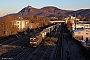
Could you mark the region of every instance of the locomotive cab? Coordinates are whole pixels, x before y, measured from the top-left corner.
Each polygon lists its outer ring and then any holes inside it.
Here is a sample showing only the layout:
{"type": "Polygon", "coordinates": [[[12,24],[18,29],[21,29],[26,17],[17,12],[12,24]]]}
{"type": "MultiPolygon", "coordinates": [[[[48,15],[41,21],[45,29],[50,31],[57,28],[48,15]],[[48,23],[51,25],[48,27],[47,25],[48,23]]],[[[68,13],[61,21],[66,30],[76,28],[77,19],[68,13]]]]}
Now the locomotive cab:
{"type": "Polygon", "coordinates": [[[30,37],[30,45],[33,47],[37,47],[42,41],[42,35],[41,34],[37,34],[34,36],[30,37]]]}
{"type": "Polygon", "coordinates": [[[35,37],[30,37],[30,44],[32,47],[36,47],[37,41],[36,42],[37,38],[35,37]]]}

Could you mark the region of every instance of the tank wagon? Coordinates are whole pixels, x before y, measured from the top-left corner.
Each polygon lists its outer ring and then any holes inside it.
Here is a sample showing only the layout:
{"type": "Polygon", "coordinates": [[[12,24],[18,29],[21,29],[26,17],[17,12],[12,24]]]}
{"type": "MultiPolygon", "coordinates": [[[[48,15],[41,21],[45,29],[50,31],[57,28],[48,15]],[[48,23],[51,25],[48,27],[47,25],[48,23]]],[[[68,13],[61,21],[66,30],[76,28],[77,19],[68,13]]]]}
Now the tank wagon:
{"type": "Polygon", "coordinates": [[[44,29],[40,32],[32,36],[30,36],[30,46],[35,47],[37,47],[42,41],[46,36],[47,34],[52,32],[55,28],[55,25],[48,27],[44,29]]]}

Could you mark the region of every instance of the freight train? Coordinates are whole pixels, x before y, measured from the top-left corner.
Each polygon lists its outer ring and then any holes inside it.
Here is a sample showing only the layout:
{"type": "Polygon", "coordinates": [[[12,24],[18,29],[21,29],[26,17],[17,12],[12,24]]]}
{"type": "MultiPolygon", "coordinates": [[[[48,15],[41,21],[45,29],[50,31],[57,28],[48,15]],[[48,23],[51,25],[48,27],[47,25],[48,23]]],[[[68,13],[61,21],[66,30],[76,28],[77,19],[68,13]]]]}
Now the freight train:
{"type": "Polygon", "coordinates": [[[55,29],[56,25],[53,25],[44,29],[40,32],[31,36],[30,37],[30,46],[33,47],[37,47],[42,41],[46,36],[49,32],[50,33],[55,29]]]}

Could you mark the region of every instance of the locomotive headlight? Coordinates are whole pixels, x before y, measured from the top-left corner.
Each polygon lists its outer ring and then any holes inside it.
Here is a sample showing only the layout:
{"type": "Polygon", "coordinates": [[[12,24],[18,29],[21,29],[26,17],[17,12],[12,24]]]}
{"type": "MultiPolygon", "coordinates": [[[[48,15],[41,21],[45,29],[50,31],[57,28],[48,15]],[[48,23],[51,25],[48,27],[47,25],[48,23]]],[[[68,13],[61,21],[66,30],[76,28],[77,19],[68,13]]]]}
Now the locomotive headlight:
{"type": "Polygon", "coordinates": [[[38,42],[30,42],[30,44],[36,44],[38,42]]]}
{"type": "Polygon", "coordinates": [[[32,42],[36,44],[38,42],[32,42]]]}
{"type": "Polygon", "coordinates": [[[31,41],[33,38],[30,38],[31,41]]]}

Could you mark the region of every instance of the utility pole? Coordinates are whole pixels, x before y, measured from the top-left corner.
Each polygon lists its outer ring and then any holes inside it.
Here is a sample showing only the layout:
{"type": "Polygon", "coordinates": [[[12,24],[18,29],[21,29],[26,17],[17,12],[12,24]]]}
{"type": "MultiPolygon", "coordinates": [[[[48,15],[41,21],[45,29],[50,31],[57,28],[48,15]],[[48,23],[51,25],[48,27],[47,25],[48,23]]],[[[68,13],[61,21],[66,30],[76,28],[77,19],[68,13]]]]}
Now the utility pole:
{"type": "Polygon", "coordinates": [[[75,31],[76,29],[76,13],[75,15],[75,31]]]}
{"type": "MultiPolygon", "coordinates": [[[[90,18],[89,20],[89,31],[90,29],[90,18]]],[[[90,10],[90,9],[89,8],[89,10],[90,10]]]]}
{"type": "Polygon", "coordinates": [[[90,19],[89,21],[89,31],[90,29],[90,19]]]}

